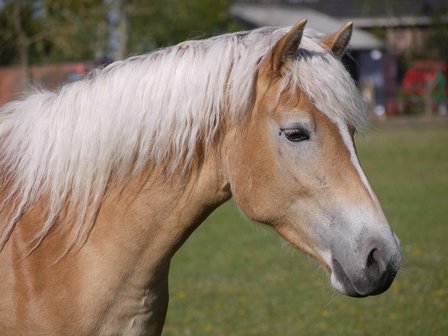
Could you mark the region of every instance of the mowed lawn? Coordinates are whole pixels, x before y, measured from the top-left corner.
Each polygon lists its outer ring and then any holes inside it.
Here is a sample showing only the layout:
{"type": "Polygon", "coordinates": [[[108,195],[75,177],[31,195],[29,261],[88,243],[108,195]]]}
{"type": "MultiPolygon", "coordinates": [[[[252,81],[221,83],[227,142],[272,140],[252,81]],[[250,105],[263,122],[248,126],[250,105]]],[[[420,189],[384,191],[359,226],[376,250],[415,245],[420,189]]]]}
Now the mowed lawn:
{"type": "Polygon", "coordinates": [[[358,150],[363,167],[380,199],[391,224],[401,239],[404,253],[404,264],[392,287],[383,295],[362,299],[349,298],[338,294],[330,288],[326,274],[315,262],[286,244],[270,229],[246,219],[232,202],[228,202],[212,214],[191,237],[174,258],[170,276],[170,303],[164,335],[391,335],[448,335],[448,122],[435,124],[399,126],[375,126],[365,134],[357,136],[358,150]]]}

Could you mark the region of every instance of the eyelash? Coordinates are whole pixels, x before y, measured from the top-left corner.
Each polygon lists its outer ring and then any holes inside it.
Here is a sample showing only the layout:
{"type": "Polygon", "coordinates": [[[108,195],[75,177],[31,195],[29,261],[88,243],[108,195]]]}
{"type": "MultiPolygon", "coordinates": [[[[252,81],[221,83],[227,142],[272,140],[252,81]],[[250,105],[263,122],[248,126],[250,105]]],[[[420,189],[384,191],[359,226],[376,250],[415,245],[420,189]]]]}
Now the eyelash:
{"type": "Polygon", "coordinates": [[[310,139],[310,137],[309,133],[306,129],[300,128],[292,128],[290,129],[280,129],[280,131],[279,135],[281,135],[281,133],[284,133],[286,138],[290,141],[293,142],[300,142],[305,141],[310,139]]]}

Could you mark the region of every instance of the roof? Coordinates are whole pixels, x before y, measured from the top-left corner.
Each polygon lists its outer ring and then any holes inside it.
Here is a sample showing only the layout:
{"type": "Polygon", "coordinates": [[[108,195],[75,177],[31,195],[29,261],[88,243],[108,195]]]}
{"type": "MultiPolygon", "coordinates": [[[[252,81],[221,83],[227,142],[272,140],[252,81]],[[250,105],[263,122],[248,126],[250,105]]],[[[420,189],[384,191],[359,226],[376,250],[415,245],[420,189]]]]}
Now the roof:
{"type": "MultiPolygon", "coordinates": [[[[335,33],[346,21],[339,20],[312,9],[301,7],[290,7],[274,5],[261,5],[237,3],[231,7],[231,11],[232,15],[241,20],[254,26],[281,26],[292,25],[302,18],[308,18],[307,28],[308,27],[324,33],[335,33]]],[[[354,28],[350,46],[352,50],[358,50],[381,49],[385,48],[384,43],[370,33],[354,28]]]]}
{"type": "Polygon", "coordinates": [[[356,26],[365,28],[372,27],[423,26],[430,25],[433,17],[440,15],[447,14],[448,6],[448,0],[375,0],[373,1],[347,0],[249,0],[236,0],[235,2],[241,4],[249,4],[253,5],[266,4],[285,7],[292,9],[299,7],[305,7],[325,14],[341,20],[353,21],[356,26]]]}
{"type": "Polygon", "coordinates": [[[412,16],[416,17],[421,16],[431,16],[437,14],[443,7],[448,5],[448,0],[377,0],[371,1],[349,0],[340,0],[336,1],[332,0],[281,0],[276,3],[295,5],[303,5],[313,9],[318,10],[339,18],[356,17],[389,17],[412,16]]]}

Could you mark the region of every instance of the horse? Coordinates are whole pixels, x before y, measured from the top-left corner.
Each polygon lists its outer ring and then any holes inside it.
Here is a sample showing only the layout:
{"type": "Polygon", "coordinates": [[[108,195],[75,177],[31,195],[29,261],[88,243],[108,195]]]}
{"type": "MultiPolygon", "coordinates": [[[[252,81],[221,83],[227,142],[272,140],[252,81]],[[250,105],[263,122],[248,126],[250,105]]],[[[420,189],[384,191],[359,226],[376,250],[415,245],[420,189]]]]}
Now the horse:
{"type": "Polygon", "coordinates": [[[168,305],[168,274],[172,257],[198,226],[216,208],[232,197],[248,219],[268,225],[293,246],[311,256],[328,271],[330,284],[338,291],[354,298],[380,294],[389,288],[401,265],[402,255],[399,239],[390,227],[379,202],[360,165],[354,143],[354,133],[367,125],[366,105],[341,60],[351,38],[352,24],[348,23],[335,33],[326,35],[305,28],[306,19],[288,27],[267,27],[200,40],[188,41],[147,54],[115,62],[53,92],[37,90],[2,107],[0,113],[0,233],[0,335],[161,335],[168,305]]]}

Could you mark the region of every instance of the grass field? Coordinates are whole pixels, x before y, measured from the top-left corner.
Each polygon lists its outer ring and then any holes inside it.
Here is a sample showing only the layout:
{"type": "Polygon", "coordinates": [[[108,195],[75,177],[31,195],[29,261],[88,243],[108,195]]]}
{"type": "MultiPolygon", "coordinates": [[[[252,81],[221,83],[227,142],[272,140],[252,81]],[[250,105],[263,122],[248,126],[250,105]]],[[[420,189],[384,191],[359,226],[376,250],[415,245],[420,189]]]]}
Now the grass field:
{"type": "Polygon", "coordinates": [[[286,244],[273,232],[259,224],[249,223],[231,201],[223,205],[202,224],[174,258],[170,278],[170,304],[164,336],[185,335],[396,335],[448,335],[448,123],[437,124],[412,126],[376,126],[366,134],[357,137],[358,151],[365,170],[382,203],[391,224],[401,239],[404,253],[404,265],[390,290],[383,295],[362,299],[347,298],[330,289],[326,274],[315,262],[286,244]]]}

